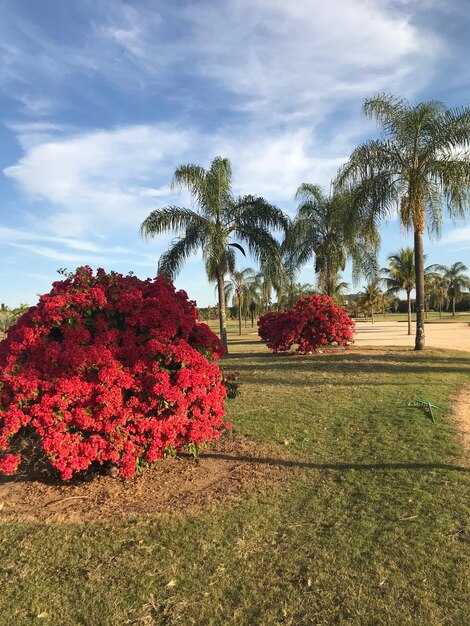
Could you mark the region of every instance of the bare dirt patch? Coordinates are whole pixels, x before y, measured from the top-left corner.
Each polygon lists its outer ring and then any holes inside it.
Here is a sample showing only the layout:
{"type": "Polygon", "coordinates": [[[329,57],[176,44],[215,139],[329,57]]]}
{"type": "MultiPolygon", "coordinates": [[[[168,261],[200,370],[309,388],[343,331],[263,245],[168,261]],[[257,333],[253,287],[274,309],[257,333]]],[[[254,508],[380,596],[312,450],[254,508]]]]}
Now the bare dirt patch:
{"type": "Polygon", "coordinates": [[[173,515],[211,509],[235,503],[271,484],[285,480],[292,471],[286,452],[282,448],[231,434],[222,437],[214,446],[201,452],[198,460],[186,455],[161,460],[138,476],[125,480],[108,476],[96,476],[92,481],[55,484],[26,475],[0,480],[0,522],[15,521],[50,523],[65,522],[93,522],[163,513],[173,515]]]}
{"type": "Polygon", "coordinates": [[[470,383],[460,390],[454,401],[454,407],[452,415],[457,425],[466,454],[466,458],[465,460],[466,465],[470,466],[470,383]]]}

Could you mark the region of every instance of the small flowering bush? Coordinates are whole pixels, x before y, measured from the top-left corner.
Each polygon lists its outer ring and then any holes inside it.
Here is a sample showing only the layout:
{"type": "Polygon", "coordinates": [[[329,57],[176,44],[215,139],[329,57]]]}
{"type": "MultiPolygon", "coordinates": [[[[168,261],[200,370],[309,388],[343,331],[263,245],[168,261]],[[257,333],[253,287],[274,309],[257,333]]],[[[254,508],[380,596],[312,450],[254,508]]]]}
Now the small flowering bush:
{"type": "Polygon", "coordinates": [[[239,371],[229,370],[223,370],[223,383],[226,389],[228,399],[233,399],[240,395],[240,380],[239,382],[240,373],[239,371]]]}
{"type": "Polygon", "coordinates": [[[223,355],[224,349],[216,335],[204,324],[198,324],[196,308],[184,291],[176,291],[170,280],[163,276],[143,281],[134,276],[127,276],[83,267],[65,279],[54,283],[51,291],[17,321],[0,345],[0,473],[12,474],[23,460],[14,444],[21,437],[39,443],[42,454],[65,481],[85,469],[105,464],[115,466],[123,477],[132,476],[143,465],[185,447],[194,449],[218,437],[231,424],[223,422],[226,391],[221,370],[213,361],[223,355]]]}
{"type": "Polygon", "coordinates": [[[287,309],[281,312],[269,312],[259,318],[258,324],[260,337],[267,342],[267,346],[275,352],[289,351],[293,344],[298,344],[297,352],[304,354],[315,352],[322,346],[336,343],[340,346],[347,346],[353,341],[354,323],[345,310],[337,306],[329,296],[308,296],[297,301],[291,309],[287,309]]]}

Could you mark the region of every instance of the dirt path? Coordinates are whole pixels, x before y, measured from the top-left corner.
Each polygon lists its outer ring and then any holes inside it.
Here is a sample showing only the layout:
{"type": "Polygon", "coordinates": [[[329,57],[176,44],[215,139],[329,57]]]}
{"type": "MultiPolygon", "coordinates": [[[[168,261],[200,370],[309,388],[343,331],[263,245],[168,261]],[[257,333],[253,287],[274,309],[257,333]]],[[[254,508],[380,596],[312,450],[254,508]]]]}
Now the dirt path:
{"type": "Polygon", "coordinates": [[[463,445],[467,453],[466,464],[470,466],[470,381],[458,394],[455,399],[454,403],[453,417],[460,431],[463,445]]]}
{"type": "MultiPolygon", "coordinates": [[[[414,347],[415,323],[412,324],[412,335],[407,335],[407,322],[385,321],[379,319],[374,322],[357,321],[356,326],[355,345],[360,346],[405,346],[414,347]]],[[[457,322],[453,323],[441,323],[425,324],[425,338],[427,347],[445,348],[466,351],[470,352],[470,324],[466,322],[457,322]]]]}

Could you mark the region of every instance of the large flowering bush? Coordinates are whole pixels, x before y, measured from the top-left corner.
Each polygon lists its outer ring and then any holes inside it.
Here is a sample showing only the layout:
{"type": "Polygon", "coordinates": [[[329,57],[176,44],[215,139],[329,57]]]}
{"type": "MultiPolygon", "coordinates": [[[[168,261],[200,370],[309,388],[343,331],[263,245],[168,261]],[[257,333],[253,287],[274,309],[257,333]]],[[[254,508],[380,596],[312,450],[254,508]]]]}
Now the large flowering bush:
{"type": "Polygon", "coordinates": [[[287,309],[281,312],[269,312],[259,318],[258,324],[260,337],[267,342],[267,346],[276,352],[289,351],[293,344],[298,344],[297,351],[304,354],[317,351],[319,347],[335,343],[341,346],[347,346],[353,341],[354,323],[343,308],[337,306],[329,296],[308,296],[297,301],[291,309],[287,309]]]}
{"type": "Polygon", "coordinates": [[[38,304],[23,315],[0,344],[0,473],[14,473],[22,460],[15,442],[26,437],[39,443],[43,455],[65,480],[86,468],[107,464],[114,465],[125,478],[133,475],[143,463],[151,463],[163,455],[188,446],[193,449],[218,437],[221,431],[231,425],[223,423],[226,392],[221,371],[213,361],[223,355],[223,347],[216,335],[205,325],[197,322],[197,310],[184,291],[176,291],[170,280],[163,276],[143,281],[134,276],[127,276],[83,267],[65,279],[54,283],[50,293],[41,297],[38,304]]]}

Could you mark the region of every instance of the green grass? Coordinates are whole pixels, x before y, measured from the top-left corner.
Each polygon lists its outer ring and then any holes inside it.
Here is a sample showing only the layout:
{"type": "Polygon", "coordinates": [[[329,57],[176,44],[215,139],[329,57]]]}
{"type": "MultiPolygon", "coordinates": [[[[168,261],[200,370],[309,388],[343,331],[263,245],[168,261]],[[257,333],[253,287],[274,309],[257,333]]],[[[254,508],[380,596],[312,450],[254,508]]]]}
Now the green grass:
{"type": "Polygon", "coordinates": [[[242,371],[242,395],[228,405],[228,416],[238,432],[287,446],[297,466],[289,481],[269,487],[238,505],[212,513],[183,517],[158,517],[125,521],[118,519],[108,524],[4,525],[1,530],[0,559],[0,624],[28,624],[106,626],[133,624],[250,626],[355,624],[360,625],[466,625],[470,623],[470,473],[459,458],[463,454],[448,416],[454,392],[470,377],[470,355],[434,350],[421,353],[396,348],[381,354],[374,351],[324,353],[315,357],[270,355],[251,330],[239,338],[232,334],[231,353],[222,366],[242,371]],[[422,397],[445,407],[433,423],[413,401],[422,397]]]}
{"type": "MultiPolygon", "coordinates": [[[[455,316],[448,312],[443,312],[440,317],[438,312],[430,311],[425,317],[425,323],[433,324],[438,323],[461,323],[470,321],[470,312],[457,312],[455,316]]],[[[382,313],[376,313],[374,317],[378,321],[391,321],[408,322],[407,313],[386,313],[385,318],[382,313]]],[[[356,318],[357,322],[365,321],[371,318],[356,318]]],[[[417,320],[414,312],[412,315],[412,321],[413,323],[417,320]]]]}

